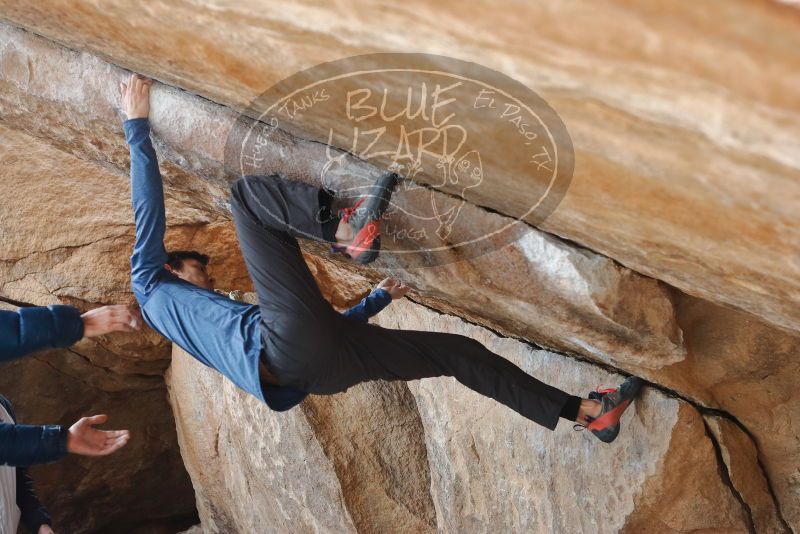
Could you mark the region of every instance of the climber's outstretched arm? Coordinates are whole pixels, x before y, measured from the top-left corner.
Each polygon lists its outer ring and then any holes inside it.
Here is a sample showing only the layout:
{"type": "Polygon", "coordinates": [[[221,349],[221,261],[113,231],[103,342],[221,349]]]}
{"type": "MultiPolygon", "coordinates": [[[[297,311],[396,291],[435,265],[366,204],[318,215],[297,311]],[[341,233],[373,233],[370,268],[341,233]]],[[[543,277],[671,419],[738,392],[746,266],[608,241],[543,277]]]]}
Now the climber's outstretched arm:
{"type": "Polygon", "coordinates": [[[356,305],[344,312],[343,315],[359,321],[365,322],[371,317],[377,314],[392,302],[392,300],[402,298],[408,292],[409,287],[400,281],[390,277],[382,280],[376,288],[356,305]]]}
{"type": "Polygon", "coordinates": [[[155,152],[150,139],[149,119],[149,92],[152,81],[137,75],[131,75],[128,84],[120,84],[126,114],[128,118],[123,125],[131,156],[131,193],[136,229],[136,239],[131,260],[132,289],[140,303],[144,303],[167,262],[167,253],[163,243],[166,226],[162,181],[155,152]]]}
{"type": "Polygon", "coordinates": [[[391,303],[392,299],[388,292],[383,289],[376,288],[368,295],[362,299],[359,303],[342,313],[343,315],[355,320],[363,322],[367,322],[369,318],[378,313],[391,303]]]}

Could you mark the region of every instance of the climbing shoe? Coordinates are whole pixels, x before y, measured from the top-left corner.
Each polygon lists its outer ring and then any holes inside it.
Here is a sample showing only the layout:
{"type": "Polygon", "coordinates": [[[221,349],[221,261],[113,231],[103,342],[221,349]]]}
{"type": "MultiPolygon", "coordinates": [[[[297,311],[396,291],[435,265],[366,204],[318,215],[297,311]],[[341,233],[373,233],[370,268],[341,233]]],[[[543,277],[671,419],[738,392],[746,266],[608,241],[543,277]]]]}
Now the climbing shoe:
{"type": "Polygon", "coordinates": [[[589,399],[598,400],[601,404],[601,411],[599,416],[595,418],[589,417],[586,429],[590,431],[599,439],[604,442],[609,443],[615,440],[620,430],[620,420],[622,415],[638,394],[644,382],[639,377],[629,377],[617,388],[598,389],[589,394],[589,399]]]}
{"type": "Polygon", "coordinates": [[[388,172],[378,178],[367,194],[359,198],[357,202],[351,207],[339,210],[339,215],[342,221],[349,223],[354,232],[354,239],[347,245],[332,244],[332,251],[341,252],[363,265],[376,260],[380,250],[380,218],[388,206],[393,191],[399,180],[399,175],[393,172],[388,172]]]}

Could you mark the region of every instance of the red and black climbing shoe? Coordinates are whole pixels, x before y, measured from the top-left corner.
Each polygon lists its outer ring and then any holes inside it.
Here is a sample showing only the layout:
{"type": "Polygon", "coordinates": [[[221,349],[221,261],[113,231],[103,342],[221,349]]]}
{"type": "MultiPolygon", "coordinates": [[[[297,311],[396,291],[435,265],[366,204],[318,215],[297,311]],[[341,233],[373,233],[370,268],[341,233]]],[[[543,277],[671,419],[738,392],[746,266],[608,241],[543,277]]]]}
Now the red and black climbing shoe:
{"type": "Polygon", "coordinates": [[[349,223],[354,232],[354,239],[347,245],[333,245],[332,250],[336,252],[342,252],[359,263],[366,264],[375,260],[378,256],[380,249],[380,218],[388,206],[393,191],[400,177],[392,171],[379,177],[371,187],[367,194],[361,197],[352,207],[339,210],[339,216],[343,222],[349,223]]]}
{"type": "Polygon", "coordinates": [[[604,442],[609,443],[615,440],[620,430],[620,420],[624,412],[630,405],[638,394],[644,383],[642,379],[633,376],[628,378],[617,388],[599,389],[589,394],[589,399],[598,400],[601,404],[601,411],[597,418],[588,418],[589,424],[585,427],[599,439],[604,442]]]}

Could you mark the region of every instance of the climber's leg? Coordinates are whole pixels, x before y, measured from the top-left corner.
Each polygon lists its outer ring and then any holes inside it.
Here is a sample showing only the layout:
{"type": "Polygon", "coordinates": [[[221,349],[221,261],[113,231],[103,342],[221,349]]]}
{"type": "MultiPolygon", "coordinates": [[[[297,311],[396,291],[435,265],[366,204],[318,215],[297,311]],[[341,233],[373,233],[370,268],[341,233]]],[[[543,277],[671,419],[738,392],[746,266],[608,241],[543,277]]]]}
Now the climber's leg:
{"type": "Polygon", "coordinates": [[[265,320],[276,314],[307,314],[312,318],[320,309],[333,310],[322,295],[303,257],[295,236],[304,236],[312,239],[333,241],[338,221],[335,217],[320,223],[320,214],[324,216],[330,200],[325,191],[304,183],[289,181],[275,176],[271,177],[245,177],[236,181],[231,188],[231,206],[240,247],[252,281],[255,287],[265,320]]]}
{"type": "Polygon", "coordinates": [[[270,371],[283,383],[295,383],[302,378],[303,368],[294,361],[285,360],[311,352],[329,351],[333,343],[333,326],[337,313],[323,296],[303,257],[295,235],[328,241],[333,240],[338,220],[334,218],[325,219],[331,198],[325,191],[304,183],[292,182],[276,177],[245,177],[234,183],[231,189],[231,205],[239,243],[250,277],[256,290],[262,315],[262,334],[270,371]]]}
{"type": "Polygon", "coordinates": [[[269,176],[245,176],[237,180],[231,187],[231,201],[237,208],[241,214],[245,214],[260,226],[273,229],[290,234],[291,236],[332,242],[339,222],[339,218],[330,212],[332,198],[332,194],[326,190],[305,183],[288,180],[278,175],[269,176]]]}
{"type": "Polygon", "coordinates": [[[345,390],[352,385],[369,380],[411,380],[429,377],[451,376],[475,391],[498,401],[543,426],[554,429],[560,416],[575,408],[572,418],[577,418],[580,400],[527,374],[511,362],[492,352],[473,338],[455,334],[410,330],[394,330],[339,317],[341,336],[338,349],[334,355],[327,354],[318,358],[316,369],[308,378],[307,391],[319,394],[330,394],[345,390]]]}

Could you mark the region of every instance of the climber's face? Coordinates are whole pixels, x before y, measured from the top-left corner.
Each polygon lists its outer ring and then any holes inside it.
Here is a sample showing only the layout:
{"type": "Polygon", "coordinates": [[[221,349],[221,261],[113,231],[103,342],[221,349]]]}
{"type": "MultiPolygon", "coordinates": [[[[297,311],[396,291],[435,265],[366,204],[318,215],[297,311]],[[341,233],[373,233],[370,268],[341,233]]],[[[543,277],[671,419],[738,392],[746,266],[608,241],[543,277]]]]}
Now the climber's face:
{"type": "Polygon", "coordinates": [[[214,279],[208,274],[206,265],[199,261],[194,259],[184,259],[181,263],[181,269],[172,269],[167,266],[168,270],[180,278],[197,286],[211,290],[214,290],[214,279]]]}

